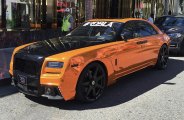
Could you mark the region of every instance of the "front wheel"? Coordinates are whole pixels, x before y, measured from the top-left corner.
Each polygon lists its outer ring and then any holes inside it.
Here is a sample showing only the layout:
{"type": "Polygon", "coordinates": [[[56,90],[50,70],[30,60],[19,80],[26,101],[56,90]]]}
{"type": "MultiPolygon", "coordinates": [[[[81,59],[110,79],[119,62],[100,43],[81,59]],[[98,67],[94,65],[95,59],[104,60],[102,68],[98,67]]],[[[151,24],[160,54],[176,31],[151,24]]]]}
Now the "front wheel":
{"type": "Polygon", "coordinates": [[[80,101],[87,102],[92,102],[98,99],[102,94],[106,86],[106,80],[107,78],[106,73],[104,69],[100,64],[96,63],[91,63],[84,69],[79,78],[76,91],[76,99],[80,101]]]}
{"type": "Polygon", "coordinates": [[[160,50],[159,53],[156,65],[154,66],[158,69],[163,70],[167,68],[168,61],[169,57],[169,51],[167,46],[165,45],[163,45],[160,50]]]}

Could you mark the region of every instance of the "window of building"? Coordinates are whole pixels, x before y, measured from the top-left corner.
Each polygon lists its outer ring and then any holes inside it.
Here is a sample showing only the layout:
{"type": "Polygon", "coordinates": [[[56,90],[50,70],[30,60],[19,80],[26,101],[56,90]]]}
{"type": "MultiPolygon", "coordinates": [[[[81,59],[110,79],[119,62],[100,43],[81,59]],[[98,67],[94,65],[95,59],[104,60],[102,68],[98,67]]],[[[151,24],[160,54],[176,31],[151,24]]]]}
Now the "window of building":
{"type": "MultiPolygon", "coordinates": [[[[44,29],[61,28],[62,24],[62,20],[64,16],[64,10],[69,7],[70,11],[70,12],[74,19],[74,27],[78,26],[79,24],[84,22],[85,20],[85,0],[5,0],[4,6],[4,13],[2,10],[2,4],[0,4],[1,9],[0,10],[0,16],[4,16],[5,17],[0,17],[0,23],[5,22],[4,26],[8,29],[44,29]]],[[[95,5],[96,7],[96,0],[93,0],[93,16],[96,16],[95,5]]],[[[4,0],[0,0],[0,2],[4,1],[4,0]]]]}
{"type": "Polygon", "coordinates": [[[29,4],[28,0],[6,0],[6,7],[7,5],[6,10],[6,28],[11,29],[29,28],[29,4]]]}

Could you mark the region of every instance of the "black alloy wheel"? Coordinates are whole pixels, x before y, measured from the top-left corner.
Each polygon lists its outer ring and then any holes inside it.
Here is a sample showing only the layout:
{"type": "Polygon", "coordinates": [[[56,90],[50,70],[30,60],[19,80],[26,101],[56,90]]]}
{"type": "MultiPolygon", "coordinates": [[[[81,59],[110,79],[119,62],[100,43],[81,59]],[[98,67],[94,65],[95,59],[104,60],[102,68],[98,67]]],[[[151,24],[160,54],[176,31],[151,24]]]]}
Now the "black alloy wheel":
{"type": "Polygon", "coordinates": [[[167,67],[169,57],[169,53],[168,48],[166,45],[163,45],[160,50],[159,52],[158,59],[156,64],[156,68],[162,70],[166,69],[167,67]]]}
{"type": "Polygon", "coordinates": [[[102,94],[106,86],[106,82],[107,76],[105,71],[103,67],[98,63],[91,63],[84,69],[79,78],[78,85],[77,83],[76,95],[76,99],[80,100],[78,101],[88,102],[92,102],[98,99],[102,94]]]}

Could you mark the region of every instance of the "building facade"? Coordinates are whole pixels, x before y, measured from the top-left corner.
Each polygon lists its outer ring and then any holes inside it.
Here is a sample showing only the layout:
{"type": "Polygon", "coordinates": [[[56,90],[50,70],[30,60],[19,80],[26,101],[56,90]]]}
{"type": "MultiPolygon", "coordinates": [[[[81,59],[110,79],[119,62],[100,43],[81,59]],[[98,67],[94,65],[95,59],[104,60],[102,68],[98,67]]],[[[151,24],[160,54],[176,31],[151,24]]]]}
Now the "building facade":
{"type": "Polygon", "coordinates": [[[93,9],[94,14],[93,17],[96,18],[125,18],[133,16],[131,15],[132,7],[132,1],[130,0],[95,0],[95,4],[96,6],[94,10],[93,9]]]}
{"type": "Polygon", "coordinates": [[[65,8],[69,8],[71,13],[75,20],[75,24],[77,25],[77,24],[85,19],[85,14],[84,10],[85,4],[85,0],[0,0],[1,4],[0,5],[0,18],[1,28],[14,29],[36,29],[34,28],[41,29],[54,28],[61,27],[62,19],[64,12],[65,8]]]}
{"type": "Polygon", "coordinates": [[[173,15],[184,14],[184,0],[0,0],[0,29],[4,28],[7,29],[51,29],[60,28],[62,24],[62,20],[65,8],[69,8],[71,13],[74,18],[75,22],[74,26],[78,26],[78,25],[86,20],[94,18],[126,18],[131,17],[142,18],[147,19],[151,13],[155,13],[155,17],[159,17],[163,15],[167,15],[170,11],[173,15]]]}
{"type": "Polygon", "coordinates": [[[56,28],[61,27],[62,21],[63,16],[65,8],[69,8],[75,20],[75,26],[79,26],[77,25],[87,20],[93,18],[121,18],[132,17],[132,10],[133,2],[130,0],[0,0],[1,4],[0,5],[0,28],[13,29],[46,29],[50,28],[52,29],[56,28]]]}

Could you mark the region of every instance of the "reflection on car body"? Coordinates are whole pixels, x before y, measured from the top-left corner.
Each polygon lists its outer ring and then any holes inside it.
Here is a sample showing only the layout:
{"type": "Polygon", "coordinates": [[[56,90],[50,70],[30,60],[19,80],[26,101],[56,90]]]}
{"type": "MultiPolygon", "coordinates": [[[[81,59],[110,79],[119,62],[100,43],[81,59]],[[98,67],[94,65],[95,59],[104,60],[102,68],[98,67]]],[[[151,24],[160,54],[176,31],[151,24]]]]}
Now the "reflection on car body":
{"type": "Polygon", "coordinates": [[[16,48],[13,53],[10,65],[10,71],[14,85],[19,89],[19,91],[25,94],[36,96],[42,96],[51,99],[55,99],[62,98],[66,100],[76,99],[87,102],[91,102],[97,100],[102,94],[106,86],[116,82],[117,78],[121,77],[144,68],[150,66],[154,66],[160,69],[164,69],[167,67],[169,38],[166,34],[164,34],[155,26],[142,19],[98,19],[88,21],[80,26],[64,37],[51,39],[25,45],[16,48]],[[20,76],[24,76],[22,78],[26,84],[19,82],[20,76]]]}

